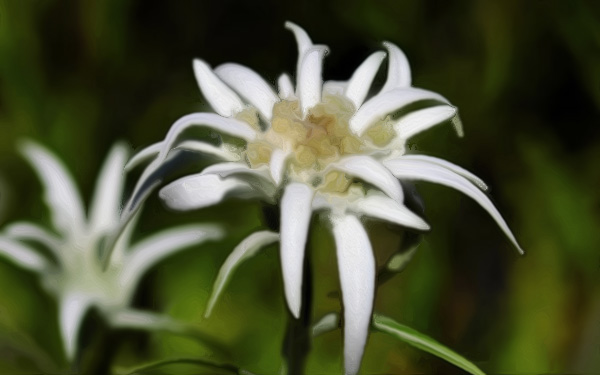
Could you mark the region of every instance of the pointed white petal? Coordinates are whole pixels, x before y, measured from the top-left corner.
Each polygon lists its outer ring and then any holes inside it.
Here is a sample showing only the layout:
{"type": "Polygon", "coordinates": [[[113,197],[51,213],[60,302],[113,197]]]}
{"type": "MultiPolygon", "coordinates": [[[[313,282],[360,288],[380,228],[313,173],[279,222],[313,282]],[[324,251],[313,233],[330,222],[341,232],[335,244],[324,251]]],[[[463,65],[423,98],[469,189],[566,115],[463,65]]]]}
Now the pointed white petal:
{"type": "Polygon", "coordinates": [[[375,262],[370,242],[368,236],[359,220],[353,215],[332,218],[334,239],[336,243],[336,252],[338,260],[339,273],[344,311],[344,361],[346,374],[356,374],[359,370],[369,330],[374,300],[375,278],[375,262]]]}
{"type": "Polygon", "coordinates": [[[293,100],[295,97],[294,91],[294,87],[290,78],[287,74],[283,73],[278,79],[278,90],[280,98],[286,100],[293,100]]]}
{"type": "Polygon", "coordinates": [[[372,217],[384,220],[407,227],[423,230],[430,230],[429,226],[425,221],[402,204],[382,194],[373,192],[364,198],[358,200],[350,206],[350,209],[358,214],[363,214],[372,217]]]}
{"type": "Polygon", "coordinates": [[[270,172],[276,186],[280,185],[283,179],[285,170],[286,162],[288,155],[286,152],[281,149],[277,148],[271,153],[271,159],[269,165],[270,172]]]}
{"type": "Polygon", "coordinates": [[[213,174],[214,175],[218,175],[222,177],[226,177],[238,174],[244,174],[268,180],[272,179],[271,178],[269,170],[264,166],[257,168],[250,168],[246,163],[242,162],[226,162],[214,164],[204,169],[200,174],[203,175],[213,174]]]}
{"type": "Polygon", "coordinates": [[[185,140],[177,145],[175,149],[178,149],[206,154],[210,155],[229,161],[237,161],[241,159],[240,155],[227,149],[224,145],[216,146],[205,142],[194,140],[185,140]]]}
{"type": "Polygon", "coordinates": [[[383,42],[384,46],[388,49],[389,54],[388,71],[386,82],[380,93],[386,92],[396,88],[409,87],[411,86],[411,73],[410,66],[405,54],[395,45],[389,42],[383,42]]]}
{"type": "Polygon", "coordinates": [[[506,223],[489,198],[476,186],[464,177],[442,166],[419,160],[405,160],[400,158],[386,161],[383,163],[395,176],[401,179],[424,180],[444,185],[460,191],[472,198],[484,208],[489,213],[520,253],[524,253],[506,223]]]}
{"type": "Polygon", "coordinates": [[[324,316],[316,323],[312,327],[312,337],[315,337],[333,330],[339,328],[339,321],[340,323],[339,314],[332,312],[324,316]]]}
{"type": "Polygon", "coordinates": [[[237,137],[249,142],[255,140],[258,132],[245,122],[230,118],[225,118],[215,114],[209,113],[193,113],[182,117],[175,122],[171,127],[165,138],[161,152],[161,159],[164,160],[169,152],[174,146],[178,137],[182,132],[191,127],[205,127],[213,129],[219,132],[237,137]]]}
{"type": "Polygon", "coordinates": [[[204,96],[214,110],[222,116],[227,117],[232,116],[241,111],[244,107],[243,103],[239,97],[216,76],[208,64],[199,59],[193,59],[193,67],[198,85],[204,96]]]}
{"type": "Polygon", "coordinates": [[[92,304],[92,298],[86,294],[80,293],[69,293],[63,295],[60,301],[59,312],[59,324],[65,352],[67,358],[70,362],[74,359],[77,349],[77,345],[80,327],[86,313],[92,304]]]}
{"type": "Polygon", "coordinates": [[[440,124],[453,118],[456,114],[456,108],[448,105],[441,105],[418,110],[410,113],[403,116],[394,124],[394,128],[399,137],[405,140],[436,125],[440,124]]]}
{"type": "Polygon", "coordinates": [[[298,83],[298,76],[302,62],[303,57],[306,52],[313,46],[312,42],[306,31],[299,26],[291,22],[287,21],[284,27],[293,32],[297,43],[298,49],[298,57],[296,69],[296,73],[297,85],[298,83]]]}
{"type": "MultiPolygon", "coordinates": [[[[161,148],[158,156],[147,166],[138,180],[124,211],[128,214],[136,209],[141,201],[139,198],[142,194],[142,189],[148,186],[149,178],[163,165],[173,147],[175,147],[180,134],[187,129],[194,126],[211,128],[222,133],[228,134],[249,141],[255,140],[257,133],[251,126],[244,122],[210,113],[193,113],[182,117],[175,122],[171,127],[164,140],[161,144],[161,148]]],[[[184,142],[187,147],[193,147],[199,145],[184,142]]],[[[148,194],[150,189],[146,189],[145,193],[148,194]]],[[[152,184],[152,189],[157,184],[152,184]]]]}
{"type": "MultiPolygon", "coordinates": [[[[111,233],[111,237],[105,242],[109,246],[114,243],[112,249],[109,249],[110,253],[106,257],[106,267],[110,266],[115,267],[120,267],[123,265],[124,259],[129,250],[132,236],[140,216],[142,210],[140,209],[133,212],[132,216],[127,219],[127,221],[121,221],[120,225],[124,226],[119,234],[119,232],[111,233]]],[[[108,247],[104,248],[108,250],[108,247]]]]}
{"type": "Polygon", "coordinates": [[[253,233],[242,241],[232,252],[225,261],[219,272],[215,281],[205,314],[205,318],[210,315],[218,299],[222,293],[227,282],[229,281],[237,267],[250,258],[257,254],[259,250],[279,240],[279,234],[271,231],[262,231],[253,233]]]}
{"type": "Polygon", "coordinates": [[[258,110],[265,119],[271,120],[273,105],[280,100],[271,87],[261,76],[254,71],[242,65],[232,63],[228,63],[219,66],[215,70],[215,74],[223,80],[227,84],[239,93],[244,99],[258,110]]]}
{"type": "Polygon", "coordinates": [[[219,239],[223,236],[223,232],[220,227],[213,225],[187,225],[165,230],[146,238],[140,242],[136,243],[129,251],[124,260],[122,271],[120,275],[120,284],[127,296],[131,296],[141,277],[145,272],[165,258],[193,245],[197,245],[206,241],[219,239]]]}
{"type": "Polygon", "coordinates": [[[329,165],[328,169],[335,169],[359,178],[369,183],[374,185],[380,189],[390,197],[399,203],[403,203],[403,192],[399,181],[377,160],[369,156],[360,155],[356,155],[343,158],[336,162],[329,165]]]}
{"type": "Polygon", "coordinates": [[[464,131],[462,122],[459,115],[457,113],[456,115],[452,120],[453,125],[458,136],[459,137],[463,137],[464,135],[464,131]]]}
{"type": "Polygon", "coordinates": [[[349,121],[349,125],[352,131],[356,134],[361,135],[372,125],[377,121],[392,113],[397,111],[408,105],[424,100],[431,100],[447,102],[445,98],[438,94],[430,91],[414,88],[398,88],[378,95],[365,102],[349,121]]]}
{"type": "MultiPolygon", "coordinates": [[[[221,163],[215,164],[204,169],[201,173],[201,175],[218,175],[223,178],[232,176],[233,178],[239,177],[239,179],[253,188],[257,193],[260,192],[264,195],[261,197],[270,200],[275,195],[276,187],[272,178],[269,168],[263,165],[257,168],[251,168],[245,163],[230,162],[228,163],[221,163]]],[[[249,198],[251,196],[245,196],[245,198],[249,198]]]]}
{"type": "Polygon", "coordinates": [[[302,277],[305,249],[312,210],[311,203],[314,194],[314,190],[310,186],[299,183],[291,183],[286,187],[281,200],[281,230],[280,228],[281,241],[280,250],[285,294],[288,305],[294,317],[298,318],[300,314],[301,303],[302,277]]]}
{"type": "Polygon", "coordinates": [[[376,52],[369,56],[357,69],[352,76],[345,91],[345,96],[354,103],[356,109],[360,108],[366,97],[371,86],[373,80],[382,62],[386,55],[385,53],[380,51],[381,52],[376,52]]]}
{"type": "Polygon", "coordinates": [[[297,42],[299,56],[302,56],[308,49],[312,47],[312,42],[306,31],[299,26],[292,22],[289,21],[285,22],[285,27],[293,32],[297,42]]]}
{"type": "Polygon", "coordinates": [[[105,232],[119,224],[121,202],[124,186],[124,166],[126,162],[128,154],[128,150],[124,143],[116,143],[109,153],[97,179],[89,214],[89,228],[92,234],[100,234],[105,232]]]}
{"type": "Polygon", "coordinates": [[[160,190],[159,196],[169,208],[183,211],[196,209],[205,207],[219,203],[227,194],[235,190],[251,190],[250,186],[244,182],[231,178],[223,179],[216,175],[206,175],[194,174],[179,179],[169,184],[160,190]]]}
{"type": "Polygon", "coordinates": [[[15,239],[35,241],[45,246],[54,253],[57,258],[60,258],[60,252],[61,242],[57,236],[36,224],[27,222],[14,222],[5,228],[5,232],[7,236],[15,239]]]}
{"type": "Polygon", "coordinates": [[[345,92],[348,85],[348,81],[338,81],[328,80],[330,81],[325,81],[323,84],[323,94],[326,94],[336,96],[343,96],[345,92]]]}
{"type": "Polygon", "coordinates": [[[299,99],[303,117],[307,114],[308,110],[317,104],[321,101],[322,85],[322,67],[324,55],[327,51],[327,48],[323,46],[314,46],[307,50],[303,56],[298,72],[297,91],[297,96],[299,99]]]}
{"type": "Polygon", "coordinates": [[[48,260],[31,248],[17,241],[4,237],[0,237],[0,256],[12,262],[16,265],[25,269],[38,272],[42,272],[48,269],[49,265],[48,260]]]}
{"type": "Polygon", "coordinates": [[[56,156],[46,149],[36,143],[30,141],[26,141],[20,144],[20,150],[34,168],[44,186],[45,192],[45,199],[50,209],[53,225],[62,233],[66,236],[78,235],[82,234],[85,221],[85,215],[81,197],[70,174],[69,174],[64,165],[56,156]]]}
{"type": "Polygon", "coordinates": [[[430,156],[424,155],[405,155],[400,158],[406,160],[416,160],[438,165],[443,167],[466,178],[476,185],[482,190],[488,190],[487,184],[481,179],[477,176],[465,169],[457,165],[442,159],[430,156]]]}
{"type": "Polygon", "coordinates": [[[158,155],[162,147],[162,142],[158,142],[144,148],[131,157],[126,163],[124,168],[124,172],[128,172],[142,163],[158,155]]]}
{"type": "Polygon", "coordinates": [[[112,328],[145,330],[152,331],[167,331],[180,334],[190,330],[192,327],[177,321],[166,315],[157,313],[129,308],[122,309],[105,311],[104,315],[112,328]]]}

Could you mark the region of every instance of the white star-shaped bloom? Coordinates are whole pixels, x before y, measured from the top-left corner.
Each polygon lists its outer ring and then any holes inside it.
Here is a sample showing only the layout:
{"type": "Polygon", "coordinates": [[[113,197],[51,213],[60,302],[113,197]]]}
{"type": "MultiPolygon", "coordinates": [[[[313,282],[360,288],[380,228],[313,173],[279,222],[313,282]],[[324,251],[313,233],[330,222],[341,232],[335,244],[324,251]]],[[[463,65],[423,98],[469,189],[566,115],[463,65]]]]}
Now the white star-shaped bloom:
{"type": "Polygon", "coordinates": [[[192,225],[173,228],[152,235],[134,244],[129,243],[135,223],[135,217],[124,226],[121,216],[121,205],[124,182],[123,169],[128,156],[127,146],[117,143],[109,153],[96,183],[95,191],[88,216],[85,211],[81,197],[72,178],[60,160],[49,151],[36,143],[28,141],[22,144],[21,150],[40,178],[45,189],[45,200],[50,209],[51,219],[56,233],[30,222],[19,222],[9,225],[0,236],[0,254],[22,267],[39,274],[45,287],[57,298],[59,309],[59,325],[67,358],[72,361],[75,355],[80,326],[87,311],[94,306],[105,317],[108,323],[115,327],[146,328],[168,329],[177,325],[167,317],[149,312],[139,311],[129,307],[135,289],[144,273],[167,256],[190,246],[222,237],[222,229],[213,225],[192,225]],[[108,254],[102,254],[103,243],[118,235],[108,259],[108,254]],[[33,243],[44,246],[49,252],[41,252],[33,243]]]}
{"type": "MultiPolygon", "coordinates": [[[[216,113],[195,113],[184,116],[174,123],[164,140],[141,151],[130,161],[129,168],[150,159],[134,193],[140,195],[173,149],[192,150],[213,156],[223,161],[208,167],[201,172],[178,179],[160,190],[160,196],[171,209],[192,210],[216,204],[228,196],[263,199],[280,207],[280,254],[286,301],[293,315],[299,317],[301,305],[302,273],[307,233],[313,211],[325,212],[331,223],[336,246],[344,310],[344,343],[345,371],[352,374],[358,371],[367,337],[374,299],[376,267],[370,242],[361,221],[361,217],[372,217],[419,230],[429,230],[428,224],[404,205],[402,180],[424,180],[452,187],[475,199],[492,217],[516,247],[521,250],[504,220],[485,193],[486,185],[478,178],[462,168],[444,160],[424,155],[405,155],[405,144],[409,138],[440,123],[452,121],[461,136],[462,130],[456,109],[440,94],[411,86],[410,66],[403,52],[392,43],[384,42],[388,57],[387,81],[376,95],[367,98],[373,80],[386,54],[380,51],[369,56],[347,81],[322,81],[321,69],[327,47],[313,44],[306,31],[289,21],[285,26],[294,33],[299,51],[295,88],[288,74],[278,77],[278,93],[252,69],[228,62],[213,69],[203,60],[194,60],[193,67],[201,91],[216,113]],[[182,136],[183,131],[192,127],[205,127],[223,135],[222,142],[218,144],[182,136]],[[417,103],[430,105],[396,117],[399,112],[417,103]]],[[[260,245],[276,241],[272,232],[259,232],[238,247],[232,256],[240,259],[260,245]]],[[[126,208],[133,211],[135,203],[126,208]]]]}

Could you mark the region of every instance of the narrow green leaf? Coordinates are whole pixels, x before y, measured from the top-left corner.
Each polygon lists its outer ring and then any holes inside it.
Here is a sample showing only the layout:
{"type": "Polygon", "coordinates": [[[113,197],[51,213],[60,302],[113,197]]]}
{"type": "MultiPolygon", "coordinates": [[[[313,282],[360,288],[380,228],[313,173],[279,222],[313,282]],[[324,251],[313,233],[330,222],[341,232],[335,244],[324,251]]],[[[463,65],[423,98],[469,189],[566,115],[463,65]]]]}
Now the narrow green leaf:
{"type": "Polygon", "coordinates": [[[233,250],[220,269],[211,294],[205,314],[207,318],[211,313],[217,300],[223,291],[224,287],[231,277],[236,268],[247,259],[253,256],[262,248],[270,244],[279,240],[279,234],[274,232],[266,231],[260,231],[254,233],[247,237],[233,250]]]}
{"type": "Polygon", "coordinates": [[[407,326],[400,324],[390,318],[376,314],[374,314],[372,323],[374,328],[379,331],[386,333],[419,349],[427,352],[447,361],[460,368],[474,375],[485,375],[485,373],[474,364],[465,358],[458,354],[431,338],[407,326]]]}

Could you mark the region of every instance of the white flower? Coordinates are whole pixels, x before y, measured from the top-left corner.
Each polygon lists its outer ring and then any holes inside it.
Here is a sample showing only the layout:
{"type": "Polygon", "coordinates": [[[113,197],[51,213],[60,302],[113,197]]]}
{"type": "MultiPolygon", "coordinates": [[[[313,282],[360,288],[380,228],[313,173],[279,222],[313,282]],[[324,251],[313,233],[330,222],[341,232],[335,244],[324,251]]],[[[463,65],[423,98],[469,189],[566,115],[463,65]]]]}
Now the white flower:
{"type": "Polygon", "coordinates": [[[128,308],[131,298],[140,279],[147,270],[166,257],[189,246],[221,237],[221,229],[212,225],[198,225],[174,228],[153,235],[133,245],[129,243],[136,220],[131,220],[123,229],[120,214],[120,209],[124,184],[123,168],[128,155],[126,146],[117,143],[109,153],[97,181],[89,215],[86,216],[81,197],[72,178],[62,163],[52,153],[34,142],[25,142],[20,149],[39,175],[45,189],[45,199],[50,209],[51,218],[56,234],[33,223],[19,222],[8,226],[0,237],[0,254],[22,267],[39,273],[45,286],[57,298],[59,306],[59,324],[67,359],[72,360],[75,355],[79,329],[86,312],[92,307],[96,307],[113,327],[151,328],[164,329],[176,325],[166,317],[128,308]],[[117,234],[123,234],[118,238],[107,262],[103,262],[102,244],[117,234]],[[28,242],[40,244],[48,249],[49,253],[40,252],[28,242]]]}
{"type": "MultiPolygon", "coordinates": [[[[375,285],[375,262],[371,246],[360,218],[366,216],[421,230],[430,229],[426,222],[405,207],[400,180],[427,180],[457,189],[474,199],[485,208],[516,247],[520,248],[505,222],[483,190],[487,188],[480,179],[461,168],[444,160],[422,155],[405,155],[406,139],[437,124],[452,120],[461,136],[462,128],[455,109],[442,95],[411,86],[410,67],[404,54],[392,43],[384,43],[388,54],[388,76],[383,88],[367,100],[372,81],[387,53],[375,52],[360,65],[348,81],[321,81],[322,60],[327,51],[325,46],[313,44],[304,30],[289,21],[285,26],[295,34],[299,52],[295,88],[286,73],[278,78],[278,94],[255,71],[230,62],[213,69],[202,60],[194,60],[193,66],[200,89],[216,113],[194,113],[180,118],[170,129],[164,141],[145,148],[131,160],[129,168],[153,157],[135,190],[137,194],[142,194],[149,181],[174,148],[196,151],[214,156],[222,160],[197,174],[187,176],[169,184],[160,191],[160,196],[171,209],[182,210],[197,209],[218,203],[227,196],[258,197],[280,205],[280,248],[285,294],[290,311],[298,318],[301,306],[302,272],[307,232],[313,211],[325,211],[332,225],[336,246],[344,310],[344,352],[346,373],[356,373],[359,368],[371,318],[375,285]],[[182,132],[191,127],[207,127],[223,135],[221,144],[215,145],[202,140],[181,139],[182,132]],[[414,103],[436,103],[395,118],[397,113],[414,103]]],[[[257,244],[274,242],[273,232],[261,232],[248,243],[244,243],[231,255],[240,259],[257,244]]]]}

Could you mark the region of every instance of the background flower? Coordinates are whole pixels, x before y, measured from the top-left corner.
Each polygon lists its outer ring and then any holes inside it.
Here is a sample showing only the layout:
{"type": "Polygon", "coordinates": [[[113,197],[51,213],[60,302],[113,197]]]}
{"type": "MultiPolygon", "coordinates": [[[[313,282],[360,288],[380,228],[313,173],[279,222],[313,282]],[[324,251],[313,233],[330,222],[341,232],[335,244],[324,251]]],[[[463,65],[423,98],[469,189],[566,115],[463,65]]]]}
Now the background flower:
{"type": "Polygon", "coordinates": [[[109,255],[103,245],[122,230],[120,209],[124,184],[123,168],[127,157],[127,148],[122,144],[115,145],[109,154],[99,175],[89,212],[86,214],[81,197],[70,175],[56,156],[38,144],[28,141],[22,144],[21,150],[32,166],[42,182],[45,200],[50,210],[51,220],[56,233],[31,222],[19,222],[8,224],[0,238],[0,254],[20,267],[38,273],[44,285],[56,299],[58,304],[59,326],[67,359],[72,362],[77,353],[80,329],[85,315],[93,308],[98,309],[109,325],[118,328],[166,329],[183,330],[182,326],[165,316],[137,310],[129,306],[142,276],[153,266],[166,257],[189,246],[220,238],[223,234],[219,227],[212,225],[198,225],[175,228],[156,233],[133,245],[130,242],[136,220],[131,219],[109,255]],[[45,250],[37,249],[41,245],[45,250]]]}

